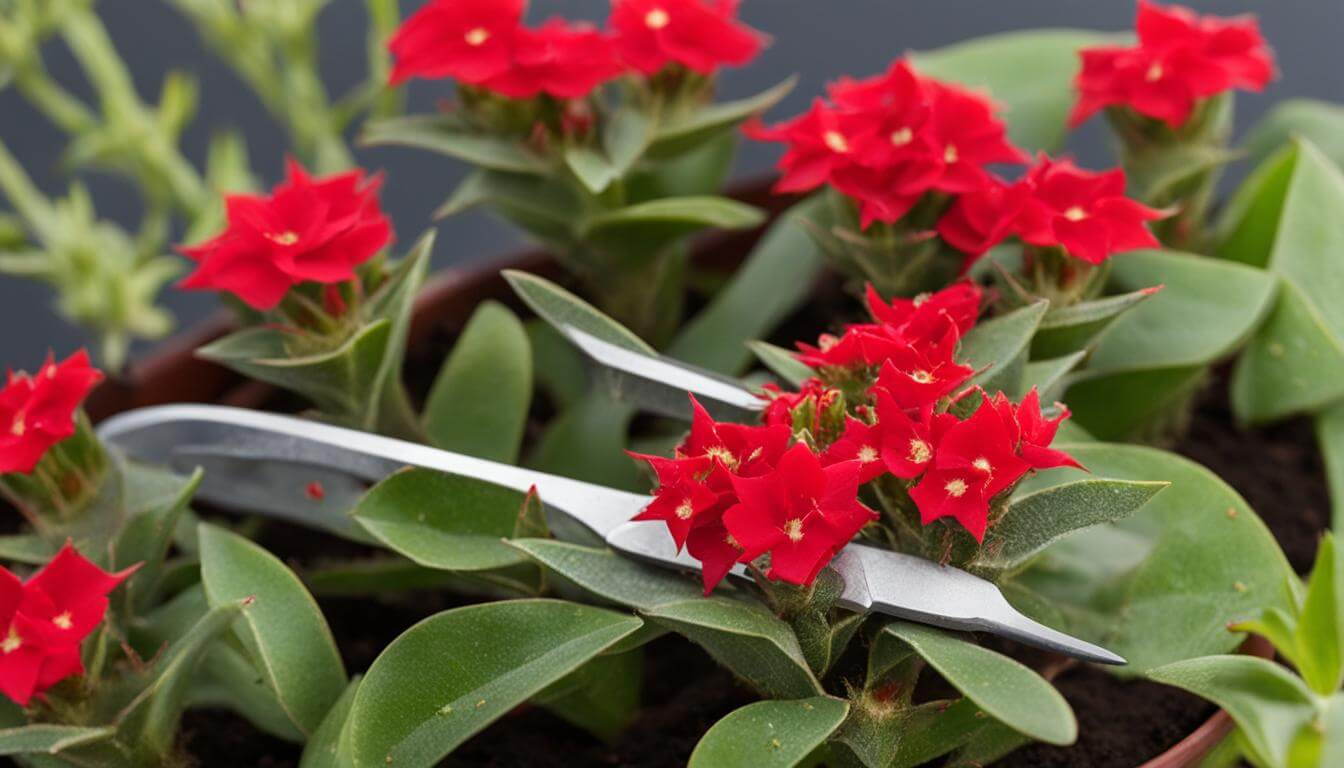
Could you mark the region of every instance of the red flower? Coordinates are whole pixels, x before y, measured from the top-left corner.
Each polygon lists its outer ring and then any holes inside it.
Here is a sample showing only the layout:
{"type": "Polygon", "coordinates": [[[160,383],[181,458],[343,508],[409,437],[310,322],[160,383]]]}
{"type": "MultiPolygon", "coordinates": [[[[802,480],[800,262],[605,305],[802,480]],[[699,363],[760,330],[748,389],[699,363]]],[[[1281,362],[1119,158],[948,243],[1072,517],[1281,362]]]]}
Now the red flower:
{"type": "Polygon", "coordinates": [[[743,549],[727,531],[721,515],[706,516],[696,522],[687,538],[686,547],[689,554],[701,562],[702,581],[705,595],[709,595],[715,587],[743,557],[743,549]]]}
{"type": "Polygon", "coordinates": [[[633,68],[647,75],[652,75],[670,64],[678,64],[705,75],[710,75],[721,65],[744,65],[758,54],[765,41],[760,33],[740,23],[736,18],[738,0],[615,0],[610,18],[620,56],[633,68]]]}
{"type": "Polygon", "coordinates": [[[601,84],[621,74],[623,69],[610,39],[587,24],[568,24],[559,18],[549,20],[538,29],[519,28],[515,33],[512,64],[506,70],[482,83],[484,88],[514,99],[531,98],[543,93],[559,99],[575,99],[585,97],[601,84]]]}
{"type": "Polygon", "coordinates": [[[75,413],[87,395],[103,378],[101,372],[91,366],[86,351],[80,350],[58,364],[50,355],[35,375],[10,372],[6,386],[0,390],[0,474],[14,472],[30,474],[50,447],[75,434],[75,413]]]}
{"type": "Polygon", "coordinates": [[[995,117],[996,105],[989,99],[960,87],[929,80],[932,97],[931,129],[937,159],[943,163],[943,173],[934,188],[947,193],[961,193],[978,189],[987,181],[988,173],[984,166],[997,163],[1026,163],[1030,157],[1008,141],[1004,123],[995,117]]]}
{"type": "Polygon", "coordinates": [[[693,416],[691,429],[687,438],[677,449],[678,458],[692,458],[707,457],[715,462],[708,478],[709,485],[716,490],[725,490],[728,486],[727,475],[756,476],[770,471],[786,450],[792,434],[791,428],[782,424],[753,426],[715,421],[692,395],[693,416]]]}
{"type": "Polygon", "coordinates": [[[954,329],[950,329],[946,338],[939,344],[926,346],[922,349],[908,343],[885,343],[880,347],[883,360],[876,386],[888,390],[899,408],[920,411],[932,408],[939,399],[952,393],[974,374],[974,369],[953,361],[953,354],[958,337],[954,329]]]}
{"type": "Polygon", "coordinates": [[[413,77],[433,79],[450,78],[473,85],[479,85],[504,74],[512,67],[514,39],[524,12],[524,0],[432,0],[402,24],[390,41],[389,48],[395,60],[390,82],[395,85],[413,77]]]}
{"type": "Polygon", "coordinates": [[[919,476],[932,462],[939,434],[949,426],[948,422],[956,423],[955,417],[944,414],[932,415],[928,418],[917,421],[909,416],[887,390],[879,388],[873,388],[878,425],[882,433],[882,445],[881,456],[885,467],[891,474],[903,479],[912,479],[919,476]]]}
{"type": "Polygon", "coordinates": [[[1059,415],[1052,419],[1046,419],[1042,414],[1038,390],[1034,387],[1013,411],[1013,417],[1019,426],[1021,434],[1020,454],[1035,470],[1064,466],[1083,468],[1074,458],[1063,452],[1049,447],[1055,436],[1061,422],[1070,416],[1070,410],[1062,403],[1054,404],[1059,415]]]}
{"type": "Polygon", "coordinates": [[[837,169],[843,168],[852,162],[850,155],[853,151],[852,137],[848,135],[840,113],[818,98],[808,111],[791,120],[772,127],[766,126],[758,119],[751,120],[744,127],[744,132],[751,138],[761,141],[784,142],[788,147],[778,164],[782,176],[774,187],[777,192],[802,192],[811,190],[827,182],[837,169]]]}
{"type": "Polygon", "coordinates": [[[678,460],[631,453],[633,457],[648,462],[657,475],[659,483],[654,500],[633,519],[638,520],[660,520],[665,522],[679,550],[684,546],[694,524],[706,515],[716,518],[722,511],[719,494],[711,490],[703,481],[713,467],[713,460],[706,456],[678,460]]]}
{"type": "Polygon", "coordinates": [[[813,423],[807,426],[816,434],[820,429],[820,417],[824,411],[832,406],[840,395],[839,391],[828,386],[815,376],[804,381],[797,392],[784,392],[775,384],[764,384],[765,397],[769,399],[769,403],[763,413],[762,421],[766,426],[781,425],[788,427],[792,432],[794,425],[794,412],[802,405],[809,402],[813,405],[814,413],[813,423]]]}
{"type": "Polygon", "coordinates": [[[886,473],[887,468],[883,461],[883,455],[885,424],[871,424],[858,418],[848,417],[843,434],[823,451],[821,458],[822,463],[827,466],[844,462],[855,462],[859,467],[860,483],[867,483],[886,473]]]}
{"type": "Polygon", "coordinates": [[[1136,24],[1139,40],[1135,47],[1103,46],[1081,51],[1082,68],[1075,82],[1080,96],[1070,116],[1070,124],[1076,126],[1101,109],[1112,105],[1127,106],[1146,116],[1163,121],[1176,129],[1185,123],[1199,100],[1236,88],[1260,91],[1274,75],[1273,55],[1260,32],[1255,18],[1248,16],[1225,19],[1212,16],[1199,16],[1183,6],[1161,6],[1140,0],[1136,24]]]}
{"type": "Polygon", "coordinates": [[[1026,186],[1019,184],[1009,184],[991,175],[982,186],[959,196],[951,208],[940,219],[937,225],[938,235],[951,246],[968,255],[963,265],[963,273],[982,255],[1014,233],[1019,215],[1026,200],[1026,186]]]}
{"type": "Polygon", "coordinates": [[[949,323],[955,328],[958,337],[964,336],[975,324],[979,315],[983,292],[980,286],[968,281],[962,281],[930,294],[922,294],[912,299],[898,297],[885,301],[870,283],[866,288],[866,299],[868,308],[873,317],[884,326],[889,335],[896,335],[911,341],[940,339],[946,332],[949,323]]]}
{"type": "Polygon", "coordinates": [[[224,232],[202,244],[181,249],[183,253],[197,263],[197,269],[180,284],[185,288],[231,292],[256,310],[273,309],[292,286],[305,282],[328,284],[354,279],[356,267],[377,254],[392,238],[391,224],[381,211],[377,197],[380,178],[368,179],[361,169],[321,179],[312,179],[295,160],[288,163],[288,178],[267,197],[237,194],[226,198],[228,225],[224,232]]]}
{"type": "Polygon", "coordinates": [[[1072,257],[1098,265],[1117,252],[1159,246],[1159,242],[1145,226],[1145,222],[1163,218],[1166,213],[1145,206],[1124,196],[1125,174],[1119,169],[1103,172],[1092,172],[1081,169],[1068,160],[1053,160],[1042,154],[1036,166],[1031,169],[1024,180],[1028,194],[1018,219],[1017,230],[1023,241],[1038,246],[1062,246],[1072,257]]]}
{"type": "Polygon", "coordinates": [[[752,478],[733,477],[733,487],[740,501],[724,513],[723,520],[728,532],[743,548],[743,560],[751,560],[767,552],[771,555],[769,577],[797,584],[807,584],[864,525],[876,518],[876,514],[857,500],[861,468],[853,461],[823,467],[819,459],[805,444],[799,443],[790,448],[780,460],[778,468],[763,476],[752,478]]]}
{"type": "Polygon", "coordinates": [[[67,542],[60,552],[42,569],[24,584],[7,569],[0,569],[0,624],[3,628],[0,644],[0,691],[21,706],[26,705],[34,694],[43,692],[67,677],[83,673],[79,644],[102,622],[108,606],[107,595],[133,572],[134,568],[110,575],[83,557],[67,542]]]}

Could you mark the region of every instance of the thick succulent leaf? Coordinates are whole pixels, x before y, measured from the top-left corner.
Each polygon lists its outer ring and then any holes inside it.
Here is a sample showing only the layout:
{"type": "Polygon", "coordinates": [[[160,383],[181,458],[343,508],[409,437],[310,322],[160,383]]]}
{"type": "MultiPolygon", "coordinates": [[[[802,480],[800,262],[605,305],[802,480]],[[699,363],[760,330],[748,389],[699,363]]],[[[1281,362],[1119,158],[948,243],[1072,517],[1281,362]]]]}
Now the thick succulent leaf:
{"type": "Polygon", "coordinates": [[[797,81],[796,75],[760,93],[738,100],[714,103],[659,122],[648,151],[649,157],[657,159],[678,156],[709,141],[724,135],[751,117],[765,112],[785,97],[793,88],[797,81]]]}
{"type": "Polygon", "coordinates": [[[1261,764],[1286,768],[1295,741],[1317,718],[1316,698],[1302,682],[1283,667],[1271,661],[1254,657],[1217,655],[1181,661],[1148,671],[1148,678],[1182,688],[1217,704],[1230,714],[1261,764]]]}
{"type": "Polygon", "coordinates": [[[1080,67],[1078,51],[1084,47],[1116,42],[1120,37],[1089,30],[1054,29],[1004,33],[970,40],[936,50],[913,54],[915,66],[927,75],[985,89],[1001,104],[1011,140],[1027,151],[1054,151],[1061,147],[1067,132],[1067,115],[1076,99],[1073,80],[1080,67]]]}
{"type": "Polygon", "coordinates": [[[1324,463],[1332,505],[1332,530],[1344,530],[1344,400],[1317,412],[1315,420],[1315,429],[1322,459],[1324,463]]]}
{"type": "Polygon", "coordinates": [[[1329,695],[1339,690],[1344,680],[1344,565],[1338,557],[1334,539],[1328,532],[1321,541],[1313,568],[1308,582],[1306,595],[1297,622],[1296,634],[1298,649],[1292,660],[1309,687],[1322,695],[1329,695]]]}
{"type": "Polygon", "coordinates": [[[1089,349],[1100,334],[1119,317],[1153,295],[1152,289],[1141,289],[1063,307],[1050,309],[1044,316],[1032,341],[1031,356],[1038,359],[1061,356],[1089,349]]]}
{"type": "Polygon", "coordinates": [[[534,377],[538,389],[551,399],[559,410],[563,410],[582,399],[588,390],[588,376],[584,357],[570,341],[565,339],[550,323],[535,317],[525,324],[531,350],[534,377]]]}
{"type": "Polygon", "coordinates": [[[526,558],[503,541],[512,536],[526,497],[522,493],[471,478],[418,468],[407,468],[383,480],[364,497],[354,511],[355,519],[383,545],[423,567],[453,571],[483,571],[504,568],[526,562],[526,558]]]}
{"type": "Polygon", "coordinates": [[[343,739],[355,695],[362,679],[355,676],[347,686],[339,698],[332,706],[318,728],[304,746],[299,768],[349,768],[351,762],[348,749],[343,739]]]}
{"type": "Polygon", "coordinates": [[[803,655],[796,636],[787,624],[759,605],[716,595],[709,598],[698,597],[677,602],[664,603],[643,611],[645,616],[687,637],[701,646],[718,661],[768,696],[779,698],[804,698],[824,693],[803,655]]]}
{"type": "Polygon", "coordinates": [[[978,325],[970,330],[962,339],[957,358],[978,372],[970,382],[983,387],[989,392],[1002,391],[1011,396],[1020,396],[1029,344],[1049,306],[1047,301],[1040,301],[978,325]]]}
{"type": "MultiPolygon", "coordinates": [[[[1310,143],[1298,140],[1291,151],[1292,170],[1285,186],[1269,185],[1266,194],[1282,193],[1278,222],[1266,264],[1268,270],[1284,279],[1277,307],[1256,336],[1234,373],[1233,408],[1239,418],[1248,422],[1268,421],[1298,412],[1315,410],[1344,396],[1344,380],[1335,375],[1344,368],[1344,306],[1337,300],[1344,290],[1344,271],[1335,268],[1334,255],[1344,251],[1344,219],[1337,214],[1344,209],[1344,173],[1310,143]]],[[[1274,200],[1262,205],[1272,210],[1274,200]]]]}
{"type": "Polygon", "coordinates": [[[625,176],[643,155],[654,137],[655,122],[648,113],[638,106],[632,105],[622,105],[608,116],[603,127],[602,141],[605,157],[618,178],[625,176]]]}
{"type": "Polygon", "coordinates": [[[800,386],[808,378],[813,375],[812,369],[798,360],[794,352],[763,341],[751,341],[748,346],[757,359],[785,383],[795,387],[800,386]]]}
{"type": "Polygon", "coordinates": [[[530,406],[532,390],[532,361],[528,339],[522,324],[510,310],[495,302],[485,302],[478,307],[465,327],[432,387],[424,412],[424,428],[432,443],[441,448],[506,463],[516,461],[530,406]]]}
{"type": "Polygon", "coordinates": [[[615,604],[639,610],[652,610],[659,606],[699,598],[702,593],[700,586],[691,578],[663,569],[648,566],[618,555],[609,550],[583,546],[549,539],[519,539],[508,543],[525,554],[550,572],[590,595],[615,604]]]}
{"type": "Polygon", "coordinates": [[[160,469],[127,463],[121,466],[125,491],[123,501],[127,517],[111,547],[111,565],[113,570],[121,570],[139,564],[138,569],[121,589],[117,597],[126,607],[140,605],[159,588],[160,575],[178,525],[201,481],[203,474],[199,469],[189,477],[183,477],[160,469]]]}
{"type": "Polygon", "coordinates": [[[452,157],[482,168],[506,172],[544,174],[551,170],[548,162],[521,142],[481,133],[465,127],[451,117],[424,115],[377,120],[366,125],[359,142],[366,146],[400,146],[427,150],[452,157]]]}
{"type": "Polygon", "coordinates": [[[627,447],[630,424],[635,412],[630,405],[612,400],[611,395],[601,388],[592,388],[587,395],[550,422],[527,459],[527,465],[539,470],[626,490],[644,490],[649,484],[641,474],[635,462],[624,453],[627,447]]]}
{"type": "MultiPolygon", "coordinates": [[[[638,713],[643,680],[644,658],[642,648],[637,648],[620,653],[612,653],[610,649],[537,695],[534,701],[562,719],[585,730],[606,741],[613,741],[638,713]]],[[[642,627],[619,642],[629,642],[643,631],[642,627]]]]}
{"type": "Polygon", "coordinates": [[[592,194],[599,194],[608,188],[619,176],[619,171],[600,149],[587,146],[575,146],[565,149],[564,160],[567,167],[585,188],[592,194]]]}
{"type": "Polygon", "coordinates": [[[242,537],[215,526],[201,524],[198,536],[201,547],[201,579],[210,605],[216,607],[250,599],[251,604],[236,628],[237,636],[274,691],[278,701],[295,726],[306,735],[314,733],[349,681],[334,639],[319,607],[294,573],[272,554],[242,537]]]}
{"type": "Polygon", "coordinates": [[[780,215],[758,242],[746,260],[723,289],[716,293],[709,305],[685,325],[668,350],[670,355],[705,368],[727,374],[738,374],[750,359],[747,342],[766,336],[792,312],[807,301],[823,263],[823,256],[815,241],[801,225],[824,202],[820,196],[812,196],[780,215]]]}
{"type": "Polygon", "coordinates": [[[505,270],[502,274],[522,300],[535,312],[553,326],[571,326],[609,343],[637,353],[653,355],[657,352],[632,332],[575,295],[546,279],[516,270],[505,270]]]}
{"type": "Polygon", "coordinates": [[[110,739],[115,735],[115,727],[90,727],[44,724],[34,724],[0,729],[0,755],[7,756],[35,754],[58,755],[67,750],[110,739]]]}
{"type": "Polygon", "coordinates": [[[574,186],[555,178],[477,169],[466,177],[433,215],[437,221],[485,204],[492,206],[503,216],[546,244],[559,248],[568,248],[574,243],[576,223],[584,212],[584,203],[574,186]]]}
{"type": "Polygon", "coordinates": [[[1293,178],[1298,154],[1297,143],[1289,143],[1260,163],[1225,204],[1215,226],[1216,240],[1214,251],[1219,258],[1239,262],[1262,269],[1266,266],[1276,237],[1288,186],[1293,178]]]}
{"type": "Polygon", "coordinates": [[[1163,482],[1143,482],[1103,479],[1086,479],[1058,485],[1013,497],[1003,517],[990,528],[973,567],[990,571],[1008,570],[1019,567],[1052,543],[1078,530],[1100,524],[1114,522],[1134,514],[1168,484],[1163,482]]]}
{"type": "Polygon", "coordinates": [[[733,711],[714,724],[698,743],[690,758],[689,768],[791,768],[805,763],[809,755],[827,739],[843,722],[848,714],[849,703],[823,695],[801,700],[781,700],[756,702],[733,711]]]}
{"type": "Polygon", "coordinates": [[[373,663],[356,692],[347,727],[350,754],[354,768],[381,768],[389,764],[405,768],[433,766],[463,741],[556,681],[568,675],[643,623],[635,617],[579,604],[553,600],[524,600],[468,606],[441,613],[416,624],[391,643],[373,663]]]}
{"type": "Polygon", "coordinates": [[[1279,102],[1255,125],[1242,142],[1243,147],[1255,160],[1260,161],[1271,156],[1294,138],[1301,138],[1310,141],[1338,166],[1344,166],[1344,106],[1332,103],[1310,99],[1288,99],[1279,102]]]}
{"type": "Polygon", "coordinates": [[[1178,425],[1192,398],[1208,380],[1208,366],[1162,368],[1146,371],[1131,371],[1089,378],[1086,370],[1078,373],[1077,378],[1068,387],[1064,398],[1073,411],[1073,418],[1064,424],[1083,429],[1096,439],[1153,442],[1152,436],[1169,435],[1173,417],[1178,425]]]}
{"type": "Polygon", "coordinates": [[[584,236],[598,243],[637,247],[640,253],[655,252],[665,244],[678,238],[707,228],[744,229],[759,225],[764,219],[763,211],[728,198],[712,196],[694,196],[657,199],[626,206],[592,216],[585,221],[584,236]]]}
{"type": "Polygon", "coordinates": [[[922,625],[898,621],[888,625],[882,632],[907,644],[952,685],[989,715],[1028,736],[1054,744],[1071,744],[1077,736],[1077,722],[1067,702],[1052,685],[1029,668],[1006,656],[982,647],[961,636],[922,625]]]}
{"type": "MultiPolygon", "coordinates": [[[[1034,592],[1064,620],[1057,628],[1099,643],[1127,658],[1130,666],[1113,670],[1118,674],[1131,674],[1174,661],[1234,650],[1242,638],[1225,630],[1228,623],[1259,615],[1268,607],[1289,608],[1294,599],[1287,585],[1295,578],[1272,535],[1239,495],[1209,471],[1183,457],[1148,447],[1098,443],[1064,443],[1053,446],[1070,453],[1096,476],[1139,481],[1166,481],[1172,484],[1149,501],[1139,513],[1110,525],[1094,526],[1057,542],[1008,583],[1034,592]]],[[[1046,471],[1025,482],[1022,493],[1090,477],[1077,470],[1059,469],[1046,471]]],[[[1019,608],[1031,612],[1032,606],[1019,601],[1019,608]]]]}
{"type": "Polygon", "coordinates": [[[1035,387],[1038,391],[1043,403],[1058,400],[1065,386],[1066,375],[1073,371],[1088,355],[1088,351],[1080,351],[1064,356],[1050,359],[1029,361],[1024,369],[1024,389],[1029,390],[1035,387]]]}
{"type": "Polygon", "coordinates": [[[36,534],[13,534],[0,537],[0,561],[40,566],[48,562],[59,550],[44,538],[36,534]]]}
{"type": "Polygon", "coordinates": [[[906,708],[887,708],[895,711],[884,711],[880,708],[853,707],[848,718],[831,742],[832,753],[848,754],[852,759],[847,762],[878,768],[911,768],[928,764],[932,760],[955,749],[987,727],[994,725],[995,721],[986,719],[980,708],[967,697],[955,701],[937,700],[906,708]]]}

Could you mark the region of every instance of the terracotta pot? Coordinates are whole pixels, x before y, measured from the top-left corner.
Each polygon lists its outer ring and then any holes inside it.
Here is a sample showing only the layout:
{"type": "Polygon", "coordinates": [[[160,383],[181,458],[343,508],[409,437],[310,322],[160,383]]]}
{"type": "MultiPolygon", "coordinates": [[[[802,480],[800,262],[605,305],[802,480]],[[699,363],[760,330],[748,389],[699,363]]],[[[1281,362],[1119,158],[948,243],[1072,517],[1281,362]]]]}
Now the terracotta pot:
{"type": "MultiPolygon", "coordinates": [[[[222,313],[173,338],[132,366],[122,379],[107,381],[94,392],[87,404],[94,421],[127,409],[176,402],[204,402],[254,408],[262,407],[278,393],[271,386],[248,380],[217,365],[195,358],[192,350],[229,332],[229,316],[222,313]]],[[[523,307],[499,272],[504,269],[517,269],[559,280],[565,277],[559,263],[542,251],[529,251],[512,257],[442,270],[429,279],[416,300],[408,342],[408,358],[413,364],[416,350],[424,347],[435,333],[457,333],[480,302],[493,299],[519,310],[523,307]]],[[[1219,711],[1191,734],[1160,755],[1144,763],[1140,768],[1185,768],[1196,764],[1229,734],[1234,724],[1225,712],[1219,711]]],[[[762,231],[720,234],[705,237],[694,250],[692,259],[701,267],[731,269],[738,264],[762,231]]],[[[770,195],[766,184],[759,183],[742,187],[733,197],[770,210],[772,219],[793,201],[770,195]]],[[[1272,648],[1258,636],[1245,643],[1240,651],[1264,657],[1272,657],[1272,648]]]]}

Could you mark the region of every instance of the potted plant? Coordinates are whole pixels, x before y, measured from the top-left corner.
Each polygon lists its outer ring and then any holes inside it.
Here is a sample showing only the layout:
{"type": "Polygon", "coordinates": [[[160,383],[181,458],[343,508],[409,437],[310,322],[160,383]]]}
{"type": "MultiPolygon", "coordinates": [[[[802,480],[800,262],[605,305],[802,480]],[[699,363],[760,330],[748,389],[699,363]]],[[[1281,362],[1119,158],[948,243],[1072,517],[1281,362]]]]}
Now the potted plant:
{"type": "MultiPolygon", "coordinates": [[[[715,68],[748,61],[761,43],[725,3],[622,0],[604,33],[563,22],[527,26],[519,3],[432,2],[398,27],[382,6],[372,77],[451,76],[466,84],[451,114],[370,122],[366,139],[445,151],[480,167],[446,209],[487,203],[541,239],[557,260],[526,262],[531,270],[453,275],[422,293],[433,236],[395,247],[375,177],[344,167],[339,126],[364,109],[392,115],[397,99],[377,89],[361,90],[346,109],[317,110],[301,14],[185,6],[244,76],[269,89],[254,57],[276,56],[296,74],[268,105],[291,118],[299,158],[270,192],[203,197],[215,216],[189,236],[190,287],[220,292],[236,309],[231,331],[198,353],[263,384],[227,396],[246,403],[653,495],[642,515],[704,565],[703,582],[648,567],[567,533],[544,514],[545,484],[529,495],[422,469],[391,475],[353,504],[319,481],[241,507],[260,516],[241,520],[189,502],[197,483],[102,450],[75,411],[95,375],[80,356],[13,379],[0,398],[7,430],[4,490],[29,523],[0,548],[17,567],[47,568],[14,586],[10,630],[64,665],[13,664],[0,689],[15,700],[0,747],[30,764],[147,764],[209,757],[221,723],[245,721],[274,757],[316,765],[430,765],[452,752],[468,761],[505,748],[534,763],[557,750],[635,764],[659,737],[691,764],[1036,764],[1053,743],[1084,765],[1103,762],[1108,739],[1133,742],[1119,761],[1189,760],[1218,737],[1166,754],[1213,711],[1192,708],[1173,734],[1106,728],[1118,696],[1153,721],[1169,695],[1138,675],[1239,647],[1228,622],[1296,606],[1290,566],[1253,510],[1216,474],[1161,448],[1099,441],[1095,437],[1170,436],[1177,420],[1134,409],[1150,393],[1183,392],[1145,353],[1201,371],[1249,335],[1272,297],[1271,278],[1212,258],[1121,252],[1204,230],[1211,166],[1195,172],[1175,149],[1152,167],[1192,177],[1166,200],[1048,157],[1011,185],[986,168],[1062,137],[1078,48],[1098,39],[1085,33],[1022,34],[915,56],[873,79],[838,83],[804,119],[749,134],[789,141],[783,184],[829,188],[776,218],[762,237],[691,250],[686,236],[705,227],[754,226],[760,214],[716,194],[734,129],[773,104],[782,90],[728,105],[709,102],[715,68]],[[1131,662],[1114,676],[1095,668],[839,607],[830,558],[851,538],[962,568],[995,582],[1019,609],[1056,628],[1106,644],[1131,662]],[[763,362],[745,381],[767,400],[760,423],[644,416],[603,386],[554,327],[576,327],[636,355],[664,354],[734,378],[763,362]],[[1021,75],[996,64],[1006,55],[1049,65],[1056,102],[1005,110],[958,82],[1021,95],[1021,75]],[[100,586],[79,604],[81,644],[46,629],[64,615],[46,585],[73,563],[100,586]],[[1212,281],[1262,298],[1181,324],[1176,312],[1206,297],[1212,281]],[[641,692],[705,688],[713,703],[696,715],[641,692]],[[1192,362],[1186,329],[1217,350],[1192,362]],[[737,564],[750,568],[749,583],[717,583],[737,564]]],[[[1158,54],[1216,69],[1264,53],[1257,34],[1241,49],[1200,44],[1254,28],[1143,5],[1135,61],[1158,54]],[[1155,17],[1182,31],[1164,48],[1142,34],[1155,17]]],[[[1226,216],[1280,223],[1295,200],[1283,190],[1309,149],[1259,175],[1226,216]]],[[[98,41],[87,8],[14,9],[21,30],[98,41]]],[[[43,202],[25,207],[22,171],[0,175],[41,261],[43,202]]],[[[1222,242],[1251,253],[1267,241],[1250,225],[1222,242]]],[[[1193,96],[1196,115],[1222,92],[1251,78],[1193,96]]],[[[241,169],[236,143],[216,154],[221,168],[241,169]]],[[[1216,135],[1189,131],[1173,138],[1205,148],[1216,135]]],[[[80,270],[67,270],[57,286],[85,286],[80,270]]]]}

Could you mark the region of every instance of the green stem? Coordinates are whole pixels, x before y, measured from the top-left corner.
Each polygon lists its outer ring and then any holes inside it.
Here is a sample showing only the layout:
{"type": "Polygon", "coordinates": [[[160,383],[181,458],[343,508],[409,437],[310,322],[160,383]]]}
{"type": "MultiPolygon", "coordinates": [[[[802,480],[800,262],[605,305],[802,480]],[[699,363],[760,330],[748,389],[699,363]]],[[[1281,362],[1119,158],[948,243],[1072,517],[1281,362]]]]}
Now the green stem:
{"type": "Polygon", "coordinates": [[[36,238],[48,247],[59,235],[56,212],[48,200],[35,186],[22,167],[8,150],[4,143],[0,140],[0,188],[9,200],[12,207],[23,219],[36,238]]]}
{"type": "Polygon", "coordinates": [[[370,25],[367,39],[368,71],[368,88],[376,94],[372,108],[375,115],[379,117],[391,116],[400,112],[402,97],[398,90],[387,87],[392,67],[391,56],[386,46],[400,23],[400,11],[396,0],[366,0],[366,7],[370,25]]]}
{"type": "Polygon", "coordinates": [[[90,132],[97,129],[98,120],[88,107],[50,78],[41,61],[35,57],[23,63],[15,73],[14,82],[20,93],[37,109],[64,132],[74,135],[90,132]]]}

